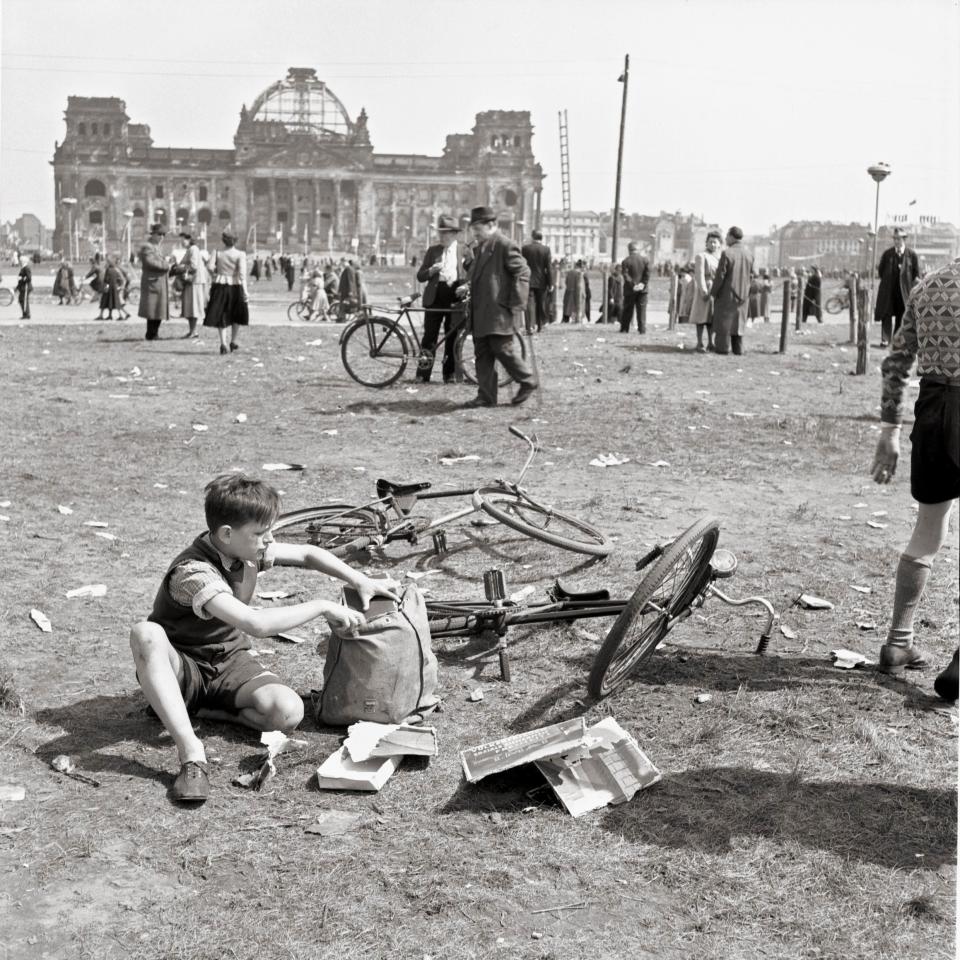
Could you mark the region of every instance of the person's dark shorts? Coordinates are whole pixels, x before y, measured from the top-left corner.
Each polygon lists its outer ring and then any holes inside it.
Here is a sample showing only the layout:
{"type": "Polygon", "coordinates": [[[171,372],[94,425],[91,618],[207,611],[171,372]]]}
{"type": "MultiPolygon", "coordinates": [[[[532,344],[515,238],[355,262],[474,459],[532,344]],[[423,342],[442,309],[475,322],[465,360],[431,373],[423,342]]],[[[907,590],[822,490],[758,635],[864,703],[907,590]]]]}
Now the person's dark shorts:
{"type": "Polygon", "coordinates": [[[180,685],[188,713],[203,708],[237,712],[236,697],[242,687],[249,692],[266,685],[283,682],[259,661],[249,649],[240,649],[215,662],[193,660],[178,650],[183,674],[180,685]]]}
{"type": "Polygon", "coordinates": [[[960,497],[960,385],[940,383],[923,377],[914,410],[915,421],[911,436],[911,494],[918,503],[937,504],[960,497]]]}

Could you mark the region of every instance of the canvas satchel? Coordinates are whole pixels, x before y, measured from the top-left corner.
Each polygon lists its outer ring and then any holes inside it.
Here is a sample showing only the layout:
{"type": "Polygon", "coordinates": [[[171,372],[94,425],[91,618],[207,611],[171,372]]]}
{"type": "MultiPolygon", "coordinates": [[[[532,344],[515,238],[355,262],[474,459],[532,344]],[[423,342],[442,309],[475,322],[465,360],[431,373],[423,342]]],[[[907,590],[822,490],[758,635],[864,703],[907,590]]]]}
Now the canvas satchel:
{"type": "Polygon", "coordinates": [[[372,617],[352,635],[334,630],[329,642],[324,668],[324,683],[317,710],[317,721],[325,725],[339,726],[361,721],[398,723],[436,706],[440,699],[436,695],[438,679],[437,660],[431,649],[429,625],[424,598],[414,585],[404,590],[397,610],[372,617]]]}

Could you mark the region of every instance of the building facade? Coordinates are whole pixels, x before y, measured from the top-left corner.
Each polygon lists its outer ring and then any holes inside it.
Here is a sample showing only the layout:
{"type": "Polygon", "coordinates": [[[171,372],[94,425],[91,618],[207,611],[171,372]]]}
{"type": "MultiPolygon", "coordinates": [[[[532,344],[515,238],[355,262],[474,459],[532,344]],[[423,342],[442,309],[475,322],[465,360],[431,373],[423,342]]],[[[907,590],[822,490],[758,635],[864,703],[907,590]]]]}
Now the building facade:
{"type": "Polygon", "coordinates": [[[305,251],[367,253],[419,249],[432,240],[431,230],[439,213],[461,214],[482,203],[497,209],[501,227],[511,234],[538,223],[543,173],[532,152],[533,129],[528,111],[487,111],[478,114],[471,134],[448,134],[442,155],[378,154],[372,148],[365,109],[354,119],[312,68],[290,68],[285,79],[264,90],[249,107],[242,106],[233,149],[191,149],[154,146],[148,125],[130,122],[124,101],[117,98],[68,97],[65,141],[56,144],[53,161],[56,216],[54,247],[67,251],[69,237],[82,256],[97,246],[137,246],[153,223],[215,237],[228,226],[244,245],[305,251]]]}
{"type": "Polygon", "coordinates": [[[600,214],[593,211],[571,211],[571,231],[568,239],[567,229],[562,210],[543,210],[540,222],[545,244],[550,248],[554,258],[580,259],[595,261],[601,257],[603,248],[600,214]]]}

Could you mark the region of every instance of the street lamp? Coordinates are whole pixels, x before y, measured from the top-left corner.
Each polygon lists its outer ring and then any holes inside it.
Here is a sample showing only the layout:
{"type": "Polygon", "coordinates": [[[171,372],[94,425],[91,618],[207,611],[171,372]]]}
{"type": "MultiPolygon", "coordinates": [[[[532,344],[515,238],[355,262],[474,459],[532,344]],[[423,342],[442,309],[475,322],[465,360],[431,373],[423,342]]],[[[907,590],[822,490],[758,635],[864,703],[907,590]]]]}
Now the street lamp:
{"type": "Polygon", "coordinates": [[[876,267],[879,203],[879,193],[880,185],[892,172],[889,165],[881,162],[867,168],[867,172],[876,183],[875,216],[874,222],[871,270],[871,303],[874,303],[874,295],[876,267]]]}
{"type": "Polygon", "coordinates": [[[67,207],[67,237],[68,241],[67,248],[67,255],[74,260],[78,260],[78,254],[74,253],[73,235],[72,228],[72,207],[78,203],[77,198],[73,197],[61,197],[61,203],[67,207]]]}
{"type": "Polygon", "coordinates": [[[407,262],[407,246],[408,238],[411,229],[408,225],[403,227],[404,232],[403,239],[403,262],[405,266],[407,262]]]}

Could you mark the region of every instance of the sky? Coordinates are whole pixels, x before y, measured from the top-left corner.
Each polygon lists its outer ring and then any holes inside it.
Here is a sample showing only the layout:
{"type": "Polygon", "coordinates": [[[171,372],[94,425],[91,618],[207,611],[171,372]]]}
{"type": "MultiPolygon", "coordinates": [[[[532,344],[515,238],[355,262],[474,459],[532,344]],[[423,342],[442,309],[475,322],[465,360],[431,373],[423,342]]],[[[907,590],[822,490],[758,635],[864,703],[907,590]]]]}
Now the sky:
{"type": "Polygon", "coordinates": [[[625,54],[630,56],[621,210],[642,213],[678,210],[758,234],[793,219],[871,222],[875,187],[865,168],[881,160],[893,171],[880,190],[880,223],[903,212],[960,224],[960,0],[661,0],[371,0],[200,0],[147,4],[139,0],[1,0],[0,5],[0,221],[32,212],[53,225],[52,149],[64,135],[63,113],[69,95],[121,97],[132,122],[147,123],[157,146],[231,148],[241,108],[293,66],[313,66],[354,117],[365,107],[375,151],[440,155],[447,133],[470,132],[476,112],[491,109],[529,110],[535,126],[534,151],[545,172],[543,209],[561,207],[558,111],[568,111],[572,206],[597,212],[613,208],[625,54]]]}

